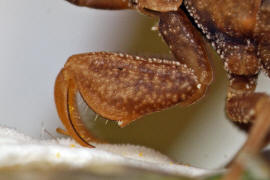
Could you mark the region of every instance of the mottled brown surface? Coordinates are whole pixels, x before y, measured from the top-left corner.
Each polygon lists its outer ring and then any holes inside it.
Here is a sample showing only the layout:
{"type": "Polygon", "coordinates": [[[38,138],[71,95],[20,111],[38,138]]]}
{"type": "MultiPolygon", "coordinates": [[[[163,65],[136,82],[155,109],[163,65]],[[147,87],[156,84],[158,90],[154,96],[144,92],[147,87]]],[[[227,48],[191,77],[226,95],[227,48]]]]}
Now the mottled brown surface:
{"type": "Polygon", "coordinates": [[[208,85],[212,82],[213,76],[211,66],[207,56],[206,51],[205,45],[201,37],[196,30],[189,21],[189,20],[186,16],[183,11],[174,12],[164,13],[160,15],[159,29],[161,34],[166,42],[173,53],[176,59],[180,62],[187,65],[188,67],[193,69],[198,78],[198,81],[203,84],[208,85]]]}
{"type": "Polygon", "coordinates": [[[223,1],[219,0],[184,0],[186,7],[190,14],[195,20],[198,26],[212,43],[212,45],[217,51],[217,52],[224,61],[224,68],[229,74],[229,85],[227,99],[227,112],[230,118],[238,122],[250,122],[253,116],[254,110],[252,110],[256,103],[255,99],[256,94],[253,93],[256,87],[257,75],[260,71],[261,65],[268,71],[269,67],[270,47],[269,43],[270,25],[270,1],[250,0],[246,1],[236,0],[237,1],[227,0],[223,1]]]}
{"type": "Polygon", "coordinates": [[[256,39],[260,39],[261,37],[263,40],[265,35],[269,35],[270,29],[270,0],[262,0],[260,8],[257,14],[256,24],[255,31],[254,29],[256,39]]]}
{"type": "Polygon", "coordinates": [[[229,75],[229,82],[226,103],[226,110],[227,114],[231,120],[240,124],[240,127],[242,123],[247,124],[252,122],[255,118],[255,107],[257,102],[262,96],[266,96],[265,94],[259,93],[255,94],[254,92],[256,87],[257,81],[258,76],[251,76],[249,77],[245,76],[229,75]]]}
{"type": "Polygon", "coordinates": [[[240,0],[186,0],[185,3],[186,7],[191,11],[193,17],[198,20],[198,24],[201,24],[205,30],[205,31],[213,33],[220,32],[224,33],[232,37],[241,38],[248,37],[252,36],[256,21],[256,15],[260,5],[260,0],[244,0],[246,1],[240,0]]]}
{"type": "Polygon", "coordinates": [[[140,9],[147,9],[160,12],[177,11],[181,4],[182,4],[182,0],[133,0],[134,6],[140,9]]]}
{"type": "Polygon", "coordinates": [[[232,96],[239,94],[247,93],[251,93],[255,91],[257,83],[258,75],[250,76],[239,76],[230,74],[229,77],[228,94],[229,97],[232,96]]]}
{"type": "Polygon", "coordinates": [[[177,11],[177,10],[180,6],[182,4],[182,0],[65,0],[75,5],[88,7],[92,8],[103,9],[108,9],[112,10],[117,9],[125,9],[134,8],[138,9],[143,12],[147,11],[148,10],[160,12],[177,11]]]}
{"type": "Polygon", "coordinates": [[[260,41],[259,48],[257,49],[259,49],[258,53],[261,59],[262,64],[264,69],[269,77],[270,77],[270,43],[269,41],[270,37],[270,33],[264,38],[265,39],[260,41]]]}
{"type": "Polygon", "coordinates": [[[186,0],[185,4],[190,14],[195,20],[198,26],[212,43],[212,45],[217,51],[217,52],[224,61],[225,70],[231,73],[239,75],[254,75],[258,73],[260,69],[260,62],[257,56],[257,45],[256,41],[253,37],[257,21],[257,16],[261,1],[243,1],[239,0],[235,1],[227,0],[223,1],[219,0],[218,1],[210,0],[197,1],[193,0],[186,0]]]}
{"type": "MultiPolygon", "coordinates": [[[[242,95],[245,94],[252,94],[255,90],[257,83],[258,76],[257,75],[248,77],[246,76],[229,75],[229,83],[227,92],[226,107],[226,111],[228,116],[233,122],[233,123],[241,129],[247,132],[249,131],[252,124],[251,121],[254,120],[254,115],[252,116],[248,119],[243,116],[246,116],[241,113],[245,112],[249,112],[251,109],[251,107],[247,108],[244,104],[244,107],[241,107],[243,102],[239,99],[243,99],[242,95]],[[241,101],[241,103],[239,102],[237,101],[241,101]]],[[[250,103],[249,106],[251,105],[250,103]]]]}
{"type": "Polygon", "coordinates": [[[258,101],[262,98],[266,98],[267,96],[266,94],[260,93],[243,93],[245,94],[237,95],[228,99],[226,110],[227,108],[227,113],[231,119],[240,123],[248,123],[252,121],[256,118],[256,114],[255,107],[256,106],[258,101]]]}
{"type": "Polygon", "coordinates": [[[262,93],[253,93],[249,94],[239,95],[234,98],[239,98],[235,102],[235,107],[239,110],[238,114],[242,114],[246,113],[241,111],[249,110],[246,115],[241,118],[244,119],[251,119],[254,115],[254,120],[252,128],[250,129],[248,138],[244,145],[236,157],[235,160],[230,167],[229,171],[226,176],[221,179],[225,180],[238,179],[243,175],[243,170],[245,166],[241,161],[246,154],[259,154],[261,149],[265,146],[267,141],[269,137],[270,125],[270,110],[269,112],[270,104],[270,97],[262,93]],[[241,108],[240,104],[244,106],[244,108],[240,109],[241,108]]]}
{"type": "Polygon", "coordinates": [[[259,12],[257,18],[257,22],[255,32],[255,38],[258,39],[259,43],[258,50],[258,55],[262,62],[263,66],[266,71],[267,75],[270,76],[270,1],[268,0],[264,0],[266,1],[263,1],[259,12]]]}
{"type": "Polygon", "coordinates": [[[269,115],[270,102],[270,98],[267,94],[263,93],[255,93],[256,84],[257,80],[257,76],[245,76],[229,75],[229,84],[226,102],[226,112],[228,116],[240,129],[244,130],[249,133],[248,138],[244,145],[235,156],[235,157],[229,165],[231,168],[229,172],[222,180],[238,179],[241,175],[243,171],[243,166],[239,162],[239,157],[241,160],[241,154],[250,153],[259,153],[259,150],[265,146],[269,140],[270,120],[269,115]]]}
{"type": "Polygon", "coordinates": [[[93,53],[77,55],[70,58],[65,67],[65,69],[69,69],[72,73],[71,74],[77,83],[82,96],[89,106],[96,112],[102,116],[111,120],[123,121],[125,124],[140,117],[140,116],[166,108],[184,101],[197,91],[197,79],[191,70],[191,69],[177,62],[157,59],[146,59],[122,54],[99,52],[101,53],[93,53]]]}

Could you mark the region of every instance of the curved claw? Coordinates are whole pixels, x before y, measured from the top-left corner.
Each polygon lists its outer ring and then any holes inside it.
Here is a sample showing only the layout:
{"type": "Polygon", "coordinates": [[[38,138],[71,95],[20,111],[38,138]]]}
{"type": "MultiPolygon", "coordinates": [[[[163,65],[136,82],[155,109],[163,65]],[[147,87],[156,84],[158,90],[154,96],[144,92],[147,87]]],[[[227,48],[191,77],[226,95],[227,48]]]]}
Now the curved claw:
{"type": "Polygon", "coordinates": [[[66,128],[68,132],[69,135],[77,141],[80,145],[90,147],[95,147],[89,144],[90,141],[97,141],[87,130],[84,126],[79,117],[77,108],[75,100],[75,97],[77,89],[76,85],[65,68],[58,74],[55,84],[55,91],[54,93],[56,106],[57,108],[58,114],[62,122],[66,128]]]}

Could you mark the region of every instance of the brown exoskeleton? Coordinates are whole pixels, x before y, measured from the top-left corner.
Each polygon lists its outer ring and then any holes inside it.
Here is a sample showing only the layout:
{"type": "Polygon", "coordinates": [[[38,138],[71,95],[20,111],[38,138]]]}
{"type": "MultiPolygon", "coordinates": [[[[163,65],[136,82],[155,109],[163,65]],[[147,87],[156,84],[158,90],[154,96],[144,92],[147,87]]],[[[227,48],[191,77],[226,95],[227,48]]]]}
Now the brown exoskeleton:
{"type": "MultiPolygon", "coordinates": [[[[104,9],[136,9],[144,14],[159,17],[158,30],[176,59],[170,60],[154,58],[147,58],[118,53],[98,52],[71,56],[58,76],[55,85],[55,100],[59,116],[67,129],[67,133],[83,146],[93,147],[90,142],[98,141],[82,124],[76,103],[76,95],[78,91],[89,107],[98,114],[110,120],[116,121],[122,127],[144,115],[170,107],[177,104],[184,105],[189,105],[203,97],[212,80],[213,74],[211,66],[206,53],[205,45],[199,33],[181,8],[182,0],[68,0],[69,2],[81,6],[104,9]]],[[[229,78],[229,84],[226,102],[226,111],[229,118],[240,126],[249,130],[249,137],[243,148],[244,152],[256,153],[263,147],[270,125],[270,97],[263,93],[255,93],[256,83],[259,72],[263,68],[270,77],[270,0],[184,0],[183,4],[197,25],[210,41],[217,52],[224,61],[224,66],[229,78]],[[248,127],[253,124],[252,129],[248,127]]],[[[239,164],[235,164],[235,169],[239,169],[239,164]]]]}

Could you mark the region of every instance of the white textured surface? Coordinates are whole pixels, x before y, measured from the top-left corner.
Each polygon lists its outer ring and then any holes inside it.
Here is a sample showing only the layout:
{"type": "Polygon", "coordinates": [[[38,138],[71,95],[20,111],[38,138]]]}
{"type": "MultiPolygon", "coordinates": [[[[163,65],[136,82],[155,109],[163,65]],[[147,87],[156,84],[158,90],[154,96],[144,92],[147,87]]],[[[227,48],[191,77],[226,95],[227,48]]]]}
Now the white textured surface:
{"type": "Polygon", "coordinates": [[[60,164],[75,168],[82,168],[90,165],[107,163],[110,164],[127,165],[149,169],[180,175],[189,176],[191,177],[205,175],[215,171],[201,169],[177,164],[172,161],[166,156],[154,150],[140,146],[128,145],[124,145],[96,144],[96,148],[91,149],[82,147],[77,144],[71,139],[63,139],[39,141],[18,132],[16,130],[0,126],[0,167],[7,167],[17,165],[24,165],[33,163],[41,163],[55,165],[60,164]]]}

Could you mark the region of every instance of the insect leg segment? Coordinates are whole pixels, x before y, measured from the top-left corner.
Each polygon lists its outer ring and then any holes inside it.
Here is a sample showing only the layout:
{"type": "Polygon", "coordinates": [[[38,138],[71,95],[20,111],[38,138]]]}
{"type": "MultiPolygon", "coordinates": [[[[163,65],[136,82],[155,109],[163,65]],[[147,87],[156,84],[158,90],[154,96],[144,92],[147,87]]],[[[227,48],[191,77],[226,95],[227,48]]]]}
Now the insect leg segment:
{"type": "Polygon", "coordinates": [[[207,85],[211,83],[213,78],[213,74],[211,66],[206,53],[206,48],[202,38],[201,37],[182,10],[175,12],[162,13],[160,16],[159,30],[164,39],[170,48],[176,59],[178,61],[184,64],[193,69],[198,78],[199,82],[203,83],[203,84],[207,85]]]}
{"type": "Polygon", "coordinates": [[[181,4],[182,4],[182,0],[131,0],[134,6],[135,7],[143,12],[145,10],[149,10],[159,12],[177,11],[181,4]]]}
{"type": "MultiPolygon", "coordinates": [[[[261,93],[250,93],[236,96],[232,98],[230,104],[239,110],[248,111],[248,114],[243,117],[251,120],[253,124],[249,132],[248,138],[246,142],[239,153],[231,167],[231,169],[225,179],[239,179],[235,176],[241,176],[243,169],[243,165],[238,161],[240,157],[246,153],[258,154],[265,144],[269,134],[270,126],[270,98],[268,95],[261,93]],[[244,106],[243,108],[239,109],[240,106],[244,106]]],[[[243,115],[241,112],[238,114],[243,115]]],[[[233,112],[236,113],[236,111],[233,112]]]]}
{"type": "Polygon", "coordinates": [[[227,92],[226,105],[226,111],[227,115],[235,124],[237,126],[241,129],[247,131],[249,131],[252,124],[255,119],[254,105],[260,95],[255,95],[258,94],[262,94],[260,93],[254,93],[257,83],[258,75],[248,76],[241,76],[230,74],[229,75],[229,83],[227,92]]]}
{"type": "MultiPolygon", "coordinates": [[[[139,57],[121,53],[101,52],[95,52],[71,56],[58,76],[55,85],[55,101],[59,115],[69,134],[78,142],[84,146],[90,146],[88,141],[97,141],[93,135],[86,130],[81,120],[76,101],[76,93],[79,93],[88,107],[101,116],[109,120],[118,121],[119,126],[123,127],[142,116],[168,108],[178,104],[187,105],[192,103],[204,95],[206,90],[212,79],[212,69],[208,61],[203,42],[188,21],[186,16],[181,12],[170,12],[166,13],[157,13],[160,17],[160,31],[170,47],[176,58],[176,61],[164,59],[139,57]],[[184,39],[183,43],[179,42],[184,39]]],[[[127,6],[115,6],[121,1],[94,1],[86,1],[69,1],[78,5],[98,8],[117,9],[125,8],[127,6]]],[[[136,2],[138,6],[148,2],[163,2],[162,0],[152,1],[146,1],[140,0],[136,2]]],[[[171,0],[171,4],[175,2],[180,3],[180,1],[171,0]]]]}
{"type": "Polygon", "coordinates": [[[182,0],[66,0],[69,2],[76,5],[81,6],[92,8],[101,9],[117,10],[124,9],[130,9],[132,8],[137,9],[142,12],[149,11],[147,10],[159,12],[177,11],[181,4],[182,4],[182,0]]]}
{"type": "Polygon", "coordinates": [[[267,75],[268,75],[269,78],[270,76],[270,41],[269,43],[270,35],[270,30],[267,38],[267,36],[263,37],[265,38],[265,40],[261,40],[259,44],[258,50],[258,54],[263,66],[264,70],[265,70],[267,75]]]}
{"type": "Polygon", "coordinates": [[[230,82],[228,90],[226,106],[226,111],[229,118],[236,123],[239,127],[249,131],[248,139],[237,155],[231,166],[231,170],[225,179],[237,179],[236,176],[240,176],[242,172],[242,165],[238,162],[238,158],[241,157],[241,154],[250,153],[259,153],[260,149],[264,146],[267,141],[267,137],[269,133],[270,127],[270,98],[267,94],[263,93],[255,93],[254,91],[256,86],[257,76],[252,76],[248,77],[232,75],[230,77],[230,82]],[[247,127],[246,129],[242,127],[247,127]]]}
{"type": "Polygon", "coordinates": [[[202,38],[190,22],[189,20],[182,10],[174,12],[161,13],[160,15],[159,30],[163,38],[168,45],[170,49],[174,55],[176,60],[185,65],[189,68],[191,68],[198,79],[199,84],[198,85],[201,90],[191,98],[190,103],[200,98],[205,92],[208,85],[212,82],[213,76],[213,71],[206,52],[206,48],[202,38]]]}
{"type": "Polygon", "coordinates": [[[247,76],[241,76],[233,74],[228,74],[229,83],[227,93],[227,99],[229,99],[234,96],[241,94],[247,93],[251,93],[255,91],[257,83],[258,75],[259,74],[247,76]]]}
{"type": "Polygon", "coordinates": [[[255,31],[255,38],[257,39],[258,43],[258,57],[259,57],[266,72],[269,77],[270,77],[270,1],[268,0],[264,1],[262,1],[262,4],[259,12],[257,16],[257,19],[255,31]]]}
{"type": "Polygon", "coordinates": [[[101,116],[110,120],[120,121],[121,128],[122,127],[144,115],[165,109],[180,103],[185,102],[199,90],[197,77],[192,70],[179,62],[155,58],[146,58],[119,53],[101,52],[75,55],[69,59],[64,68],[71,71],[79,91],[81,95],[89,107],[101,116]]]}

